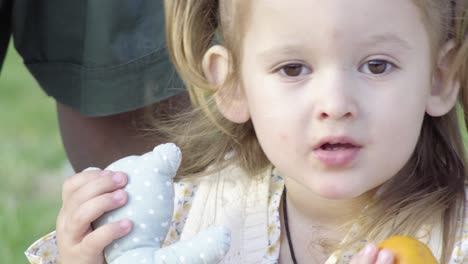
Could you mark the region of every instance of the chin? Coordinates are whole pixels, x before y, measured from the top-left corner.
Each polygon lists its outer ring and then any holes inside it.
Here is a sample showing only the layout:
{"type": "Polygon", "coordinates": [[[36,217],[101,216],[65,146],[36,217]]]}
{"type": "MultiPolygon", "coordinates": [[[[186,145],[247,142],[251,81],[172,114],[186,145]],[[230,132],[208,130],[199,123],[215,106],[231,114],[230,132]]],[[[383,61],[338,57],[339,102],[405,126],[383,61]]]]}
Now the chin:
{"type": "Polygon", "coordinates": [[[317,191],[318,195],[325,199],[335,200],[339,200],[350,199],[355,198],[363,194],[366,191],[360,191],[356,190],[351,186],[344,186],[342,184],[338,185],[333,185],[323,186],[317,191]]]}

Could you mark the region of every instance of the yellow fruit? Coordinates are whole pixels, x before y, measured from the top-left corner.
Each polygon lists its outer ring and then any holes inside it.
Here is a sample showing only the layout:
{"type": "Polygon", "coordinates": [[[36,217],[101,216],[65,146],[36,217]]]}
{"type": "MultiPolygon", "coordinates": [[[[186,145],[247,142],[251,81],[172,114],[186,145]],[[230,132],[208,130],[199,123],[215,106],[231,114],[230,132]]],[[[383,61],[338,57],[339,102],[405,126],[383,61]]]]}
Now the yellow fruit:
{"type": "Polygon", "coordinates": [[[394,253],[395,259],[394,264],[436,264],[438,263],[436,259],[433,255],[430,249],[423,243],[416,239],[406,236],[393,236],[381,242],[378,246],[379,250],[380,249],[384,248],[394,253]]]}

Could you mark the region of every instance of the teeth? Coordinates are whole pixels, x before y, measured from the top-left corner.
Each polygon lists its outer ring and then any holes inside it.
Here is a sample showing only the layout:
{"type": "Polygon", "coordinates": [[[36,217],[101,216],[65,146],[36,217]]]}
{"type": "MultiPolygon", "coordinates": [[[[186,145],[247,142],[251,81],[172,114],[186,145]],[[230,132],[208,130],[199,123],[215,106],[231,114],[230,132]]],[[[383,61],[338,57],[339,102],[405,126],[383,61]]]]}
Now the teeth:
{"type": "Polygon", "coordinates": [[[348,144],[326,144],[322,146],[322,149],[329,151],[334,151],[346,149],[352,147],[348,144]]]}
{"type": "Polygon", "coordinates": [[[328,146],[330,147],[325,147],[325,150],[332,151],[340,150],[345,149],[344,147],[336,146],[328,146]]]}

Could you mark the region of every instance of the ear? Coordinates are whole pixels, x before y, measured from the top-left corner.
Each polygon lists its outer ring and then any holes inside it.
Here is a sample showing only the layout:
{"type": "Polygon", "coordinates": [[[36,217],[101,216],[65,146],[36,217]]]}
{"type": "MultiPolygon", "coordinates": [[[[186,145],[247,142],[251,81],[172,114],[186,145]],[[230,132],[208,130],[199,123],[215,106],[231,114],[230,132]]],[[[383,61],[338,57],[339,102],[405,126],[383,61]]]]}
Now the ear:
{"type": "Polygon", "coordinates": [[[248,103],[243,90],[239,82],[235,83],[226,83],[229,73],[229,54],[226,48],[220,45],[215,45],[208,49],[203,58],[202,62],[202,66],[204,74],[207,79],[217,90],[215,94],[215,99],[219,110],[225,118],[235,123],[244,123],[250,119],[250,115],[248,107],[248,103]]]}
{"type": "Polygon", "coordinates": [[[450,73],[449,71],[453,61],[453,53],[455,46],[455,42],[451,40],[444,44],[438,55],[437,62],[433,75],[432,86],[431,93],[429,97],[426,109],[426,113],[432,116],[442,116],[449,112],[455,105],[457,101],[460,84],[459,80],[453,79],[457,77],[450,73]]]}

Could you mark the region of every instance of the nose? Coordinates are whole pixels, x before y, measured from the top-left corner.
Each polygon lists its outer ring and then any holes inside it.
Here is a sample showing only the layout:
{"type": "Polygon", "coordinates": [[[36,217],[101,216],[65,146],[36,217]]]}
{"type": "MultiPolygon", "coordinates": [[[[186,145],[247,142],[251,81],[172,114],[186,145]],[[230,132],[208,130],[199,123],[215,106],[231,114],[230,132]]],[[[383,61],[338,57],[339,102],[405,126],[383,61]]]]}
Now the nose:
{"type": "Polygon", "coordinates": [[[329,99],[325,99],[318,107],[316,117],[319,120],[335,120],[350,119],[354,119],[357,115],[357,109],[347,98],[343,98],[333,97],[329,99]]]}
{"type": "Polygon", "coordinates": [[[315,112],[314,114],[315,118],[321,121],[330,120],[342,120],[355,119],[358,114],[358,102],[359,98],[357,89],[353,84],[351,80],[348,80],[342,76],[341,77],[336,74],[326,77],[318,84],[321,88],[317,90],[315,88],[316,96],[315,112]]]}
{"type": "Polygon", "coordinates": [[[332,119],[346,119],[350,118],[354,116],[351,112],[325,111],[324,111],[320,113],[319,120],[332,119]]]}

